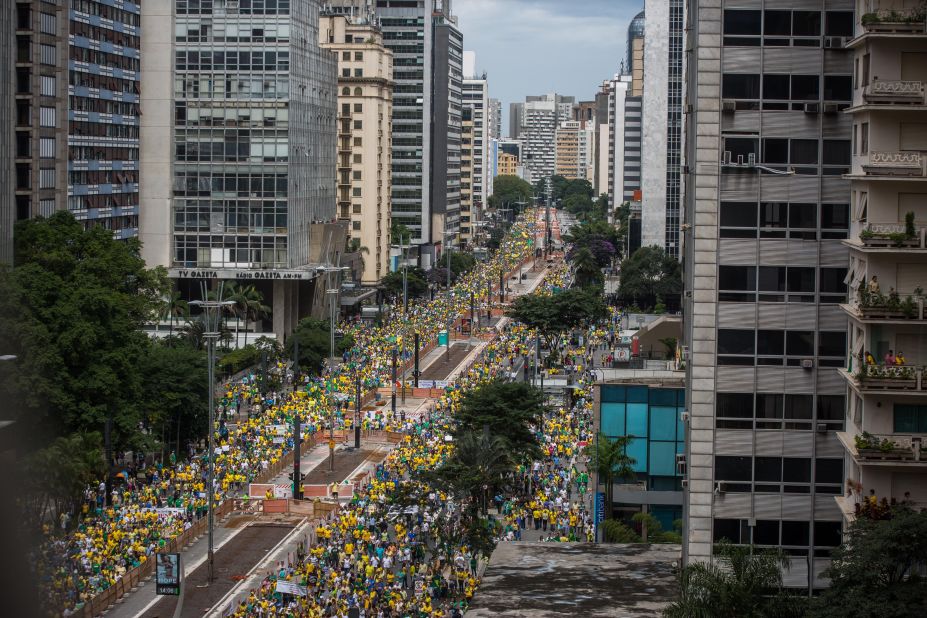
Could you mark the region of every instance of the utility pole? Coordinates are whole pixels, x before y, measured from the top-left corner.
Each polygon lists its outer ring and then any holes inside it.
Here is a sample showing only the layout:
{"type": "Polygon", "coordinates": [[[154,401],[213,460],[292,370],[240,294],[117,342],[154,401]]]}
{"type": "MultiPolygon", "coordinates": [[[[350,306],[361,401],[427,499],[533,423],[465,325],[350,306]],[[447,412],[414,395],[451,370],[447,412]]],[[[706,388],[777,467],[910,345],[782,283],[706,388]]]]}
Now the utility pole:
{"type": "Polygon", "coordinates": [[[414,332],[414,369],[413,371],[414,387],[417,388],[419,387],[419,374],[420,376],[419,365],[420,337],[418,332],[414,332]]]}
{"type": "Polygon", "coordinates": [[[355,449],[360,449],[361,427],[361,389],[360,372],[355,368],[355,445],[355,449]]]}
{"type": "Polygon", "coordinates": [[[451,256],[449,246],[449,240],[450,236],[446,228],[446,219],[445,222],[445,250],[447,254],[447,301],[448,305],[447,322],[447,346],[446,355],[447,363],[450,364],[451,332],[453,316],[451,294],[451,256]]]}
{"type": "Polygon", "coordinates": [[[296,500],[302,500],[301,453],[301,423],[298,411],[294,416],[294,456],[293,479],[293,498],[296,500]]]}
{"type": "Polygon", "coordinates": [[[208,380],[208,419],[207,464],[208,522],[207,582],[211,584],[215,580],[214,557],[214,507],[215,485],[215,378],[216,346],[220,333],[220,323],[223,309],[235,303],[231,301],[223,301],[222,297],[224,285],[222,281],[218,282],[215,300],[208,300],[208,285],[204,280],[201,284],[202,301],[191,301],[190,304],[199,306],[204,310],[205,318],[205,329],[204,336],[207,346],[208,380]]]}
{"type": "Polygon", "coordinates": [[[396,390],[397,368],[397,350],[395,342],[392,349],[392,377],[391,384],[392,382],[391,397],[391,408],[394,419],[396,412],[396,390]]]}

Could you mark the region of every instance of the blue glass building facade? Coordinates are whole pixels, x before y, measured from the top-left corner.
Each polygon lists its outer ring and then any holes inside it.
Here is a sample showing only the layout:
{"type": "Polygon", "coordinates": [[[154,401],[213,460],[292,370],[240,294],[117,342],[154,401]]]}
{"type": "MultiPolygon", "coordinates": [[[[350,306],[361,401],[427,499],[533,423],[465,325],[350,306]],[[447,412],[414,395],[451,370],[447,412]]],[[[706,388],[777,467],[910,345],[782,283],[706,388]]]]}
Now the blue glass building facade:
{"type": "Polygon", "coordinates": [[[605,384],[600,387],[600,429],[607,437],[634,436],[626,453],[635,460],[633,468],[637,475],[637,480],[645,485],[645,492],[615,492],[617,508],[648,506],[648,511],[660,521],[664,530],[673,530],[672,522],[682,517],[681,497],[683,476],[677,466],[677,454],[683,454],[685,433],[682,417],[685,406],[685,392],[683,388],[665,388],[634,384],[605,384]],[[625,500],[638,496],[643,502],[633,503],[625,500]]]}

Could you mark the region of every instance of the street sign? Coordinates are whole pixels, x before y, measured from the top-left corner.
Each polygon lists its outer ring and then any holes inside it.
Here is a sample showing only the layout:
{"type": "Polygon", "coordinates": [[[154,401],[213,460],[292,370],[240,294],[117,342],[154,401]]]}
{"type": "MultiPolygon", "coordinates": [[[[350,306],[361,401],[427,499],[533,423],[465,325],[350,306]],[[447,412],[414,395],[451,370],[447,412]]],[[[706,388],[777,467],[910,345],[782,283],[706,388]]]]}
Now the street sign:
{"type": "Polygon", "coordinates": [[[156,576],[156,595],[171,595],[176,596],[180,594],[181,581],[182,577],[180,562],[180,553],[169,554],[157,553],[156,576]]]}

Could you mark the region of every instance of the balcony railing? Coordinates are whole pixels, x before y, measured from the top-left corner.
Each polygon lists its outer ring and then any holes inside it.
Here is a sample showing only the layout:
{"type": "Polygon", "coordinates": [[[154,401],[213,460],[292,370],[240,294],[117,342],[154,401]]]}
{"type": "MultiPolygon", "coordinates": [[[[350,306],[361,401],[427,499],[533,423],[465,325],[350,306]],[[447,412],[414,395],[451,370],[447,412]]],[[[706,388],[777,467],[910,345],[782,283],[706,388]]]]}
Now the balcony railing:
{"type": "Polygon", "coordinates": [[[925,436],[917,435],[883,434],[872,434],[865,431],[853,437],[856,453],[856,460],[861,461],[872,461],[927,462],[927,442],[925,436]]]}
{"type": "Polygon", "coordinates": [[[884,365],[862,365],[852,377],[862,388],[869,390],[904,391],[920,391],[924,389],[924,367],[911,365],[896,366],[884,365]]]}
{"type": "Polygon", "coordinates": [[[925,103],[925,83],[920,81],[900,80],[877,80],[866,86],[863,95],[865,102],[873,104],[912,104],[919,105],[925,103]]]}
{"type": "Polygon", "coordinates": [[[887,295],[877,292],[871,292],[863,286],[857,292],[856,303],[850,307],[851,312],[857,317],[865,319],[914,320],[925,320],[925,299],[922,294],[924,290],[918,289],[916,294],[901,296],[894,292],[887,295]]]}
{"type": "Polygon", "coordinates": [[[870,223],[859,233],[859,238],[863,245],[870,248],[920,249],[927,248],[927,227],[912,226],[910,230],[905,223],[898,223],[870,223]]]}
{"type": "Polygon", "coordinates": [[[897,34],[921,33],[925,32],[925,13],[923,8],[895,9],[886,8],[863,14],[860,19],[861,24],[867,33],[897,34]]]}
{"type": "Polygon", "coordinates": [[[927,159],[920,151],[872,151],[869,155],[869,162],[862,166],[866,175],[878,176],[927,177],[927,159]]]}

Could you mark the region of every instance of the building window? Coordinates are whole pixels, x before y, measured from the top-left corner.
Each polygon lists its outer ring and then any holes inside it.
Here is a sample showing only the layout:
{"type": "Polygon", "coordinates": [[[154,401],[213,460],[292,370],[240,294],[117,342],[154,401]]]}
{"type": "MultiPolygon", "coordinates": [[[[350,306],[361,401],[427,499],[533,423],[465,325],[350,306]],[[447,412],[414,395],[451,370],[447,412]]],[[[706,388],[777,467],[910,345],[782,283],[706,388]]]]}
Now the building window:
{"type": "Polygon", "coordinates": [[[44,137],[40,139],[40,147],[39,152],[40,158],[55,158],[55,150],[56,138],[44,138],[44,137]]]}
{"type": "Polygon", "coordinates": [[[56,211],[55,204],[55,199],[43,199],[39,201],[39,216],[45,217],[49,217],[56,211]]]}
{"type": "Polygon", "coordinates": [[[41,44],[40,47],[40,60],[42,64],[49,65],[57,65],[57,50],[55,45],[41,44]]]}
{"type": "Polygon", "coordinates": [[[362,195],[362,191],[360,187],[353,187],[352,190],[352,196],[355,197],[361,197],[362,195]]]}
{"type": "Polygon", "coordinates": [[[55,35],[57,30],[57,20],[56,15],[42,12],[40,15],[40,31],[44,34],[55,35]]]}
{"type": "Polygon", "coordinates": [[[362,205],[360,204],[356,203],[352,204],[352,210],[353,214],[361,214],[362,210],[362,205]]]}
{"type": "Polygon", "coordinates": [[[355,221],[352,221],[352,230],[356,231],[360,231],[361,227],[361,221],[357,220],[353,220],[355,221]]]}
{"type": "Polygon", "coordinates": [[[360,137],[354,137],[353,140],[353,145],[356,146],[362,146],[362,138],[360,137]]]}
{"type": "Polygon", "coordinates": [[[361,68],[355,68],[354,71],[354,77],[363,77],[363,69],[361,68]]]}
{"type": "Polygon", "coordinates": [[[39,169],[39,189],[51,189],[55,188],[55,169],[39,169]]]}
{"type": "Polygon", "coordinates": [[[904,404],[894,404],[893,432],[898,433],[927,433],[927,406],[912,405],[904,404]]]}
{"type": "Polygon", "coordinates": [[[40,82],[40,94],[43,96],[57,96],[56,87],[56,77],[52,76],[42,75],[40,82]]]}
{"type": "Polygon", "coordinates": [[[40,107],[40,127],[56,127],[56,109],[53,107],[40,107]]]}
{"type": "Polygon", "coordinates": [[[350,61],[351,57],[351,55],[349,51],[346,51],[342,52],[342,60],[345,61],[350,61]]]}
{"type": "Polygon", "coordinates": [[[363,111],[363,105],[360,103],[355,103],[354,106],[354,112],[359,113],[363,111]]]}
{"type": "Polygon", "coordinates": [[[355,52],[354,55],[354,60],[357,61],[362,61],[363,59],[363,52],[355,52]]]}

